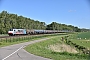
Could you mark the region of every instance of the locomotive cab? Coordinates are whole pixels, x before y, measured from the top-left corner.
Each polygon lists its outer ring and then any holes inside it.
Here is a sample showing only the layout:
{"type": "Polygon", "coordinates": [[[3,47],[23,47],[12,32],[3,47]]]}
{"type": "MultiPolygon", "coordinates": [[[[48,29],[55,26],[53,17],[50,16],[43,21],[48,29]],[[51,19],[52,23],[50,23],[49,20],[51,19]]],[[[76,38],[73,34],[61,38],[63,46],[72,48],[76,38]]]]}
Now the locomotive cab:
{"type": "Polygon", "coordinates": [[[9,37],[10,36],[13,36],[13,29],[10,29],[8,32],[9,37]]]}

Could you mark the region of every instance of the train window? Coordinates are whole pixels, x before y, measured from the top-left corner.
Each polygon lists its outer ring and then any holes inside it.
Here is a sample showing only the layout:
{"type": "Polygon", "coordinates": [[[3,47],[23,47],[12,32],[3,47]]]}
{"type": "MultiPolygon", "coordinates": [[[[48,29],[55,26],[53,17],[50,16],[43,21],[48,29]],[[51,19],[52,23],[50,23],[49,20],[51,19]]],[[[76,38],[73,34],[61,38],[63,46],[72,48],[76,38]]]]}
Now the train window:
{"type": "Polygon", "coordinates": [[[10,31],[13,31],[13,29],[10,29],[10,31]]]}
{"type": "Polygon", "coordinates": [[[21,30],[18,30],[18,32],[21,32],[21,30]]]}
{"type": "Polygon", "coordinates": [[[20,32],[20,30],[17,31],[20,32]]]}
{"type": "Polygon", "coordinates": [[[23,32],[23,30],[18,30],[18,32],[23,32]]]}

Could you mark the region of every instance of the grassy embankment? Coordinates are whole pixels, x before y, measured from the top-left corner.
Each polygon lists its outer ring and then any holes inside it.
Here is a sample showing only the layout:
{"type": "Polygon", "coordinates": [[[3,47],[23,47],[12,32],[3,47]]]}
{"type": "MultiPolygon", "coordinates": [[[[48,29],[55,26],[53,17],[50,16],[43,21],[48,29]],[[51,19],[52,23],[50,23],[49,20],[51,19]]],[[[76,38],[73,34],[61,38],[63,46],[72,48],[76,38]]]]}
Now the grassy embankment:
{"type": "MultiPolygon", "coordinates": [[[[34,40],[37,40],[42,39],[48,37],[48,38],[51,37],[59,35],[62,35],[60,34],[49,34],[45,35],[41,35],[37,36],[39,35],[35,36],[28,36],[24,37],[12,38],[5,38],[1,39],[0,37],[0,47],[11,45],[20,43],[27,42],[34,40]]],[[[13,36],[12,35],[12,37],[13,37],[13,36]]]]}
{"type": "MultiPolygon", "coordinates": [[[[63,41],[61,41],[61,37],[65,35],[63,35],[61,36],[61,35],[58,35],[57,37],[42,42],[39,42],[40,43],[32,44],[32,45],[28,45],[25,49],[29,52],[36,55],[42,56],[47,58],[49,58],[54,60],[87,60],[90,59],[89,57],[89,55],[79,54],[79,51],[75,47],[72,47],[73,46],[67,45],[66,43],[63,42],[63,41]]],[[[76,34],[73,35],[70,35],[70,38],[69,39],[73,40],[73,41],[77,39],[75,39],[76,38],[76,34]],[[73,39],[74,39],[74,40],[73,39]]]]}

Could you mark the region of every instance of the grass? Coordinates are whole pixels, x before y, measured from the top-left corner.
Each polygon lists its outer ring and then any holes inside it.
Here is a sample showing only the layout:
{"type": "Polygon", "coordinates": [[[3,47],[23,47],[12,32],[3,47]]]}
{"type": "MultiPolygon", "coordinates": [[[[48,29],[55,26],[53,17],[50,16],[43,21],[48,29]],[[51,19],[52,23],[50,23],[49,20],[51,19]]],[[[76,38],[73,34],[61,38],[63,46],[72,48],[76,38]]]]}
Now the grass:
{"type": "MultiPolygon", "coordinates": [[[[23,40],[25,41],[21,41],[11,42],[0,42],[0,47],[2,47],[12,45],[21,43],[26,42],[28,42],[28,40],[23,40]]],[[[32,41],[31,39],[30,41],[32,41]]]]}
{"type": "Polygon", "coordinates": [[[69,40],[70,40],[75,43],[81,46],[85,46],[84,47],[90,48],[90,32],[85,32],[81,33],[75,34],[71,36],[70,36],[69,40]],[[81,38],[81,39],[80,40],[80,38],[81,38]]]}
{"type": "Polygon", "coordinates": [[[70,40],[73,42],[77,44],[78,45],[83,46],[90,49],[90,40],[70,40]]]}
{"type": "Polygon", "coordinates": [[[8,36],[8,34],[0,34],[0,36],[8,36]]]}
{"type": "Polygon", "coordinates": [[[37,43],[30,45],[29,45],[26,47],[25,48],[27,51],[31,53],[36,55],[41,56],[55,60],[88,60],[88,56],[86,55],[82,55],[76,54],[65,52],[56,52],[50,49],[49,48],[50,45],[58,44],[62,44],[64,43],[60,40],[61,36],[60,35],[56,37],[42,42],[37,43]]]}
{"type": "MultiPolygon", "coordinates": [[[[14,38],[4,39],[0,39],[0,47],[9,46],[10,45],[22,43],[31,41],[36,40],[43,39],[47,37],[47,38],[59,35],[59,34],[52,34],[50,35],[51,34],[47,35],[37,36],[31,36],[33,37],[29,36],[25,38],[23,37],[18,38],[14,38]]],[[[60,35],[61,35],[62,34],[60,34],[60,35]]]]}

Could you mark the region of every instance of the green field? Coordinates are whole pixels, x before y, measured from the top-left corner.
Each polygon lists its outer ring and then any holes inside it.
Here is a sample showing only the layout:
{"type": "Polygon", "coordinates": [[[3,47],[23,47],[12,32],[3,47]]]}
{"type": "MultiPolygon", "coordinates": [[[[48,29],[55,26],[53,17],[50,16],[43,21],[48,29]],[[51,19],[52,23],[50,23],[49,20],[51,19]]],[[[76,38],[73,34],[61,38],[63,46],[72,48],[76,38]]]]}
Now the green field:
{"type": "Polygon", "coordinates": [[[90,32],[86,32],[78,34],[78,37],[83,39],[87,38],[85,39],[90,39],[90,32]]]}
{"type": "Polygon", "coordinates": [[[90,48],[90,32],[82,32],[84,33],[79,33],[72,36],[70,38],[71,41],[79,45],[83,46],[87,48],[90,48]]]}
{"type": "MultiPolygon", "coordinates": [[[[63,36],[65,35],[59,35],[56,37],[45,41],[30,45],[28,45],[25,49],[29,52],[33,54],[41,56],[55,60],[89,60],[89,58],[90,60],[89,55],[87,55],[79,54],[79,51],[73,47],[68,45],[61,41],[61,36],[65,37],[63,36]],[[74,50],[73,51],[73,49],[74,49],[74,50]],[[74,53],[71,53],[72,52],[74,53]]],[[[73,37],[74,39],[74,35],[72,35],[73,37]]],[[[70,37],[69,40],[71,37],[70,35],[70,37]]],[[[76,39],[76,36],[75,37],[76,39]]],[[[73,39],[73,41],[74,41],[74,40],[73,39]]]]}
{"type": "Polygon", "coordinates": [[[80,33],[77,33],[75,37],[75,38],[79,38],[83,39],[87,38],[85,39],[90,39],[90,32],[84,32],[80,33]]]}

